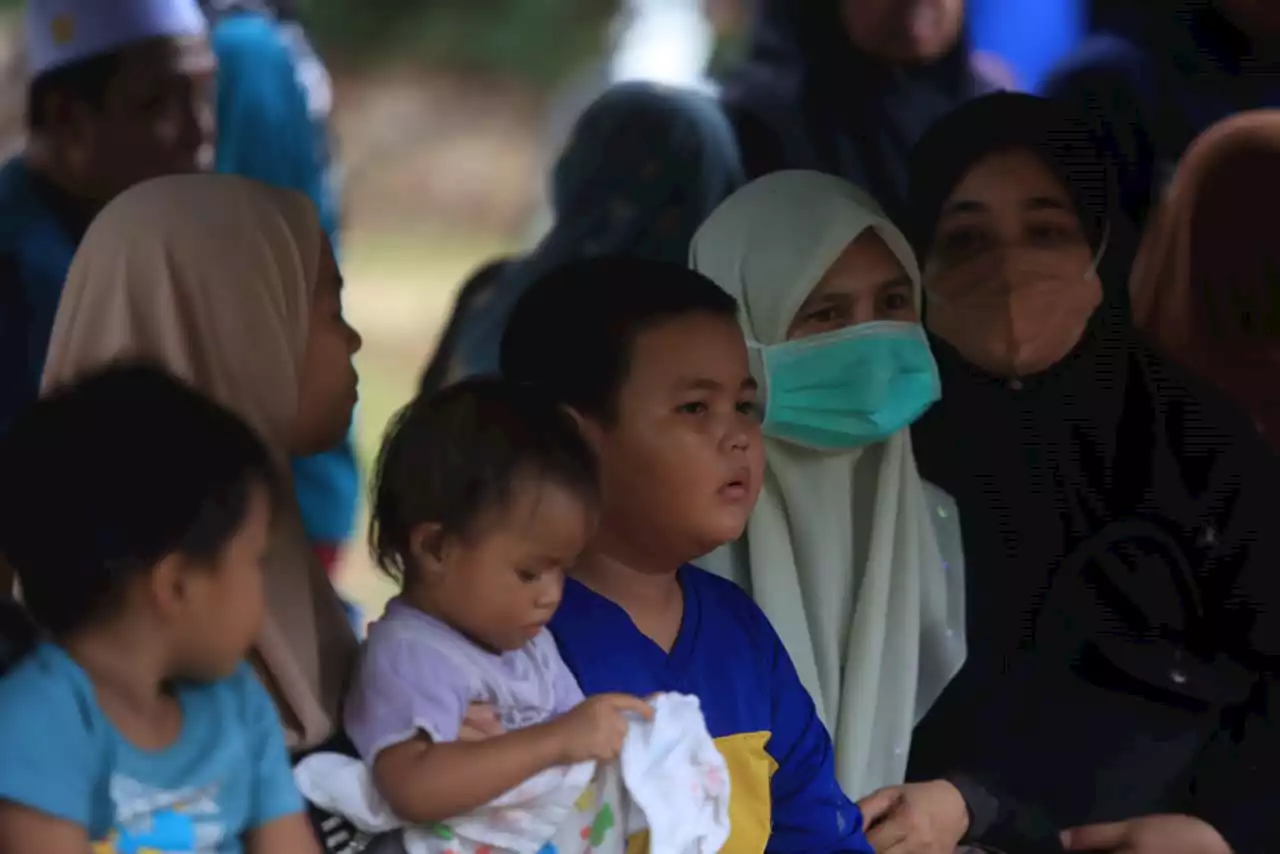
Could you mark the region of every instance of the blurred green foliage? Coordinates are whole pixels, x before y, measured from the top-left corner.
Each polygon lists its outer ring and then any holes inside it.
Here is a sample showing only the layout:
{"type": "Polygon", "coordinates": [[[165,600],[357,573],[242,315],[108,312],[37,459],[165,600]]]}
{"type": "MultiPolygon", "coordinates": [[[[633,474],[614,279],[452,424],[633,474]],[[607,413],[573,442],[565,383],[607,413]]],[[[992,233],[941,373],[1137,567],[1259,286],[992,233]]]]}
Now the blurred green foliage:
{"type": "Polygon", "coordinates": [[[331,61],[357,66],[395,61],[474,72],[521,77],[537,84],[552,84],[579,67],[583,61],[598,55],[606,43],[608,25],[618,6],[617,0],[313,0],[302,3],[302,17],[316,43],[331,61]]]}

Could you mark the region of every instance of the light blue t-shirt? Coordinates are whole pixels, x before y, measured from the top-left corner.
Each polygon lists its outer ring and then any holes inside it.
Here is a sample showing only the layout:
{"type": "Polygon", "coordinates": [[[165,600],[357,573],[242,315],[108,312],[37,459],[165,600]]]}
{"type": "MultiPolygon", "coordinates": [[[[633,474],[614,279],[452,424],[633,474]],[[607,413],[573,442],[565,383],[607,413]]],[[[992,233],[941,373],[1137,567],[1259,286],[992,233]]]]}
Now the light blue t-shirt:
{"type": "Polygon", "coordinates": [[[303,810],[274,704],[247,664],[226,680],[178,689],[184,720],[176,743],[161,751],[145,751],[128,743],[102,712],[87,674],[59,647],[45,643],[0,680],[0,798],[86,827],[96,854],[133,854],[140,851],[179,852],[186,854],[241,854],[243,833],[303,810]]]}

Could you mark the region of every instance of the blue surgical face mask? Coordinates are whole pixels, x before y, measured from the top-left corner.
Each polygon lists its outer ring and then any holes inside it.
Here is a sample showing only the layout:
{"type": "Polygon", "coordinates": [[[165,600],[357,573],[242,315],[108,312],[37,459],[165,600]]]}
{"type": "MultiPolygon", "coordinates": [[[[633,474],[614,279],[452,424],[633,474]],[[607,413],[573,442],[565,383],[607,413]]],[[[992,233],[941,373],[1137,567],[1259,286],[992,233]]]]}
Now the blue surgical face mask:
{"type": "Polygon", "coordinates": [[[919,324],[878,320],[807,338],[770,345],[752,345],[753,372],[763,381],[765,413],[763,431],[767,436],[823,451],[851,450],[879,442],[910,425],[941,397],[940,377],[923,328],[919,324]]]}

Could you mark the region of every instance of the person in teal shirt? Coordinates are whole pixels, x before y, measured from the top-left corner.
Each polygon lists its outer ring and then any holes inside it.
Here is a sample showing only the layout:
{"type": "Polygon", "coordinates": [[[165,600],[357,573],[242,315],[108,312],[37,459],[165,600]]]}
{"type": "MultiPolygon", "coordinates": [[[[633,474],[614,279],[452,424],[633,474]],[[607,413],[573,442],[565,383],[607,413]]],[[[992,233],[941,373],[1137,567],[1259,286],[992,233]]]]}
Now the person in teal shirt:
{"type": "Polygon", "coordinates": [[[271,698],[244,659],[263,629],[263,562],[269,550],[278,483],[271,454],[247,423],[156,367],[117,364],[52,391],[22,414],[0,442],[0,550],[18,573],[28,611],[47,639],[21,659],[0,682],[0,849],[54,854],[135,854],[157,851],[221,854],[316,854],[320,851],[296,788],[280,722],[271,698]]]}

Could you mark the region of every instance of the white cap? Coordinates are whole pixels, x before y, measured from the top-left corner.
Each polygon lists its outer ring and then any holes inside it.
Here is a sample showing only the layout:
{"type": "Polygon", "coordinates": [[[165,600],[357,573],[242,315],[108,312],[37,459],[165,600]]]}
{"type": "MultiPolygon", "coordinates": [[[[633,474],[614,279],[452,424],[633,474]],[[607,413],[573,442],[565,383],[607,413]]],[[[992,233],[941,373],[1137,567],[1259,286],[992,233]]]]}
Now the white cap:
{"type": "Polygon", "coordinates": [[[207,23],[197,0],[27,0],[25,19],[25,49],[28,72],[31,78],[61,67],[153,38],[201,35],[207,32],[207,23]]]}

